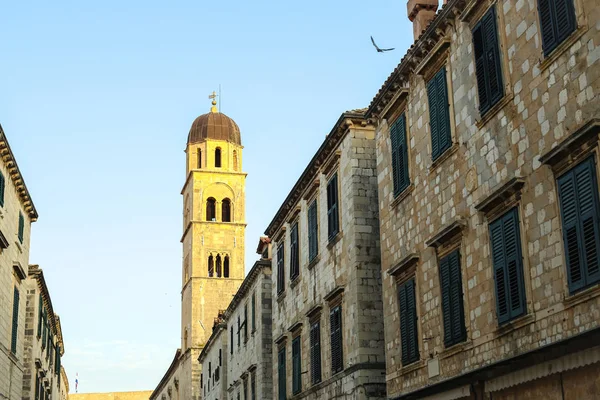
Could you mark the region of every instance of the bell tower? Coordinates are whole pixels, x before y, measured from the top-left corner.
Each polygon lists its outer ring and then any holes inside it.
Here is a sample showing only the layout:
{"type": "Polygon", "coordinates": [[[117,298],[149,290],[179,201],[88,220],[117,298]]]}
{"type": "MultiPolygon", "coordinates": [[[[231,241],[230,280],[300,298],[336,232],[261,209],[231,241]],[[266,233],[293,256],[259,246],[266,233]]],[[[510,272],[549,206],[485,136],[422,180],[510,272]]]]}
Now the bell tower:
{"type": "Polygon", "coordinates": [[[242,148],[239,128],[233,120],[217,110],[214,91],[213,91],[211,112],[198,117],[193,123],[189,133],[186,150],[186,180],[182,190],[184,210],[183,215],[183,263],[182,268],[181,377],[182,399],[201,399],[200,382],[201,367],[198,361],[199,354],[212,332],[213,323],[220,310],[225,310],[240,286],[244,278],[245,202],[245,185],[246,173],[242,172],[242,148]]]}

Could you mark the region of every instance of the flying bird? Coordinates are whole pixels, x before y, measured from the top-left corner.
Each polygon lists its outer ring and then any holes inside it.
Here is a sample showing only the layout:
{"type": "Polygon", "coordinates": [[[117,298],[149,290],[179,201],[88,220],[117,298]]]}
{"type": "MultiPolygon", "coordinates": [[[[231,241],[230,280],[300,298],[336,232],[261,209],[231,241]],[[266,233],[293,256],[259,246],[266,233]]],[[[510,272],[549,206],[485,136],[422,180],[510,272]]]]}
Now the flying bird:
{"type": "Polygon", "coordinates": [[[391,48],[383,49],[379,48],[375,42],[372,36],[371,37],[371,41],[374,47],[376,48],[377,52],[382,52],[391,51],[395,49],[396,48],[391,48]]]}

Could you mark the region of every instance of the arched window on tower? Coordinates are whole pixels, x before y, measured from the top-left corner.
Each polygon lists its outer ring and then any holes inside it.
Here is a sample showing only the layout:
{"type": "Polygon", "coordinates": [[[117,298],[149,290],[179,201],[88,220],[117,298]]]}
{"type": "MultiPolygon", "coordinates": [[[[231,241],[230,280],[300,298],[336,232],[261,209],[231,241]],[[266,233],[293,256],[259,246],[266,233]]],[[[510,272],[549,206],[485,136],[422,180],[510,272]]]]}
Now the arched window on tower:
{"type": "Polygon", "coordinates": [[[224,259],[223,275],[225,278],[229,278],[229,256],[226,255],[224,259]]]}
{"type": "Polygon", "coordinates": [[[238,171],[238,163],[237,152],[235,149],[233,152],[233,167],[234,171],[238,171]]]}
{"type": "Polygon", "coordinates": [[[216,200],[212,197],[207,199],[206,210],[206,220],[209,221],[215,221],[216,219],[216,200]]]}
{"type": "Polygon", "coordinates": [[[221,166],[221,148],[219,147],[217,147],[215,151],[215,167],[220,168],[221,166]]]}
{"type": "Polygon", "coordinates": [[[222,207],[222,222],[231,222],[231,202],[228,198],[224,198],[222,202],[221,209],[222,207]]]}
{"type": "Polygon", "coordinates": [[[197,168],[200,169],[202,168],[202,150],[200,149],[198,149],[197,154],[197,168]]]}
{"type": "Polygon", "coordinates": [[[222,256],[218,255],[216,257],[216,277],[221,277],[222,267],[222,262],[221,257],[222,256]]]}
{"type": "Polygon", "coordinates": [[[208,275],[209,277],[213,277],[214,275],[214,260],[212,255],[210,255],[208,259],[208,275]]]}

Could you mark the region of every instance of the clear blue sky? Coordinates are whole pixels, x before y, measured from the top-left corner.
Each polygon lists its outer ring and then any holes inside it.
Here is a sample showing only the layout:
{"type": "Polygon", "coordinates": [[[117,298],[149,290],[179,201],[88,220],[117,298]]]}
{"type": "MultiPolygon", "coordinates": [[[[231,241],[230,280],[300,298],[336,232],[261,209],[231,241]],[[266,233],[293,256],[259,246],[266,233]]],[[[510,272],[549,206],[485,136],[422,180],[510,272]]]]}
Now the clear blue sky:
{"type": "Polygon", "coordinates": [[[60,314],[66,346],[63,362],[74,390],[75,374],[79,373],[79,392],[153,390],[166,370],[180,342],[180,306],[182,203],[180,193],[185,177],[185,141],[193,118],[210,110],[207,95],[222,85],[222,111],[235,119],[241,128],[247,181],[247,271],[253,262],[256,241],[342,111],[367,106],[412,42],[412,28],[406,17],[406,0],[352,1],[170,1],[97,1],[7,2],[3,5],[0,32],[0,118],[41,218],[33,226],[31,263],[39,263],[44,270],[55,310],[60,314]],[[372,34],[381,47],[397,47],[395,52],[379,55],[369,43],[372,34]]]}

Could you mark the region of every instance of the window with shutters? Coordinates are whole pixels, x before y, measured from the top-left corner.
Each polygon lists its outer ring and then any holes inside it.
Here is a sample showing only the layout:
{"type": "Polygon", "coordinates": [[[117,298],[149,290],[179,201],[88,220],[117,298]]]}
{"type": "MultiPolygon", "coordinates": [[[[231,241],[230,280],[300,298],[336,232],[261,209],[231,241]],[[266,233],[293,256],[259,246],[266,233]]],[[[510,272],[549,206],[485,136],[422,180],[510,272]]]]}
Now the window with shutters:
{"type": "Polygon", "coordinates": [[[600,282],[600,212],[595,160],[590,157],[558,178],[558,187],[562,225],[569,290],[573,293],[600,282]]]}
{"type": "Polygon", "coordinates": [[[298,228],[298,222],[294,222],[291,228],[290,235],[290,280],[294,281],[293,280],[299,276],[299,251],[298,228]]]}
{"type": "Polygon", "coordinates": [[[256,400],[256,373],[253,371],[251,374],[251,379],[250,390],[251,394],[250,399],[252,400],[256,400]]]}
{"type": "Polygon", "coordinates": [[[20,212],[19,211],[18,230],[18,239],[21,244],[23,244],[24,238],[24,218],[22,213],[20,212]]]}
{"type": "Polygon", "coordinates": [[[443,322],[444,330],[444,341],[446,348],[462,341],[466,340],[466,333],[464,317],[463,297],[459,250],[456,250],[451,253],[439,261],[439,267],[442,301],[443,322]]]}
{"type": "Polygon", "coordinates": [[[42,321],[43,307],[43,298],[41,294],[39,296],[38,316],[38,322],[37,337],[40,338],[42,333],[42,321]]]}
{"type": "Polygon", "coordinates": [[[553,50],[576,30],[577,24],[574,4],[574,0],[538,0],[538,9],[540,21],[544,54],[548,56],[553,50]]]}
{"type": "Polygon", "coordinates": [[[320,332],[320,320],[316,320],[310,324],[310,358],[311,366],[310,370],[311,376],[311,381],[313,385],[321,382],[321,355],[320,332]]]}
{"type": "Polygon", "coordinates": [[[277,251],[277,293],[280,294],[284,291],[285,287],[284,266],[284,254],[285,256],[284,247],[284,242],[282,241],[278,244],[277,251]]]}
{"type": "Polygon", "coordinates": [[[234,328],[232,325],[230,328],[230,354],[233,355],[234,341],[234,328]]]}
{"type": "Polygon", "coordinates": [[[478,85],[479,105],[480,113],[483,115],[503,97],[504,92],[501,65],[495,6],[492,6],[483,17],[475,26],[472,32],[473,36],[475,60],[477,87],[478,85]]]}
{"type": "Polygon", "coordinates": [[[247,302],[244,306],[244,320],[243,324],[244,328],[244,342],[245,344],[248,340],[248,307],[247,302]]]}
{"type": "Polygon", "coordinates": [[[318,254],[318,222],[317,205],[317,201],[315,198],[310,204],[308,211],[308,234],[309,256],[309,262],[311,262],[315,259],[318,254]]]}
{"type": "Polygon", "coordinates": [[[252,331],[250,332],[254,333],[256,330],[256,293],[254,293],[252,294],[251,303],[251,313],[252,327],[252,331]]]}
{"type": "Polygon", "coordinates": [[[285,347],[282,347],[278,353],[278,400],[286,400],[286,354],[285,347]]]}
{"type": "Polygon", "coordinates": [[[514,208],[490,224],[490,234],[491,248],[496,294],[497,313],[498,321],[501,324],[522,315],[526,312],[524,283],[518,212],[516,208],[514,208]]]}
{"type": "Polygon", "coordinates": [[[444,67],[437,73],[433,77],[427,84],[427,90],[429,109],[432,150],[432,158],[434,161],[448,149],[451,147],[451,141],[450,118],[448,93],[446,77],[446,68],[444,67]]]}
{"type": "Polygon", "coordinates": [[[302,337],[298,336],[293,339],[292,344],[292,390],[293,394],[298,394],[301,390],[301,338],[302,337]]]}
{"type": "Polygon", "coordinates": [[[13,305],[12,322],[12,331],[11,348],[11,352],[16,355],[17,349],[18,327],[19,302],[19,291],[17,287],[14,287],[13,305]]]}
{"type": "Polygon", "coordinates": [[[331,359],[332,375],[343,370],[343,360],[342,337],[342,308],[340,304],[331,309],[330,314],[331,348],[331,359]]]}
{"type": "Polygon", "coordinates": [[[5,180],[4,176],[0,171],[0,206],[2,207],[4,206],[5,196],[5,180]]]}
{"type": "Polygon", "coordinates": [[[41,341],[42,348],[42,352],[45,348],[46,346],[46,342],[47,324],[47,314],[45,310],[44,310],[43,314],[42,329],[42,343],[41,341]]]}
{"type": "Polygon", "coordinates": [[[241,328],[242,330],[241,324],[241,320],[239,315],[238,314],[237,321],[237,340],[238,348],[240,347],[241,343],[241,328]]]}
{"type": "Polygon", "coordinates": [[[401,193],[408,187],[410,183],[409,178],[407,140],[406,131],[406,115],[404,112],[392,125],[390,131],[391,144],[392,166],[394,197],[398,196],[401,193]]]}
{"type": "Polygon", "coordinates": [[[399,286],[398,291],[398,299],[400,315],[401,354],[402,365],[407,365],[419,360],[418,335],[416,304],[415,278],[413,277],[399,286]]]}
{"type": "Polygon", "coordinates": [[[328,226],[328,239],[331,241],[339,232],[339,212],[338,189],[338,177],[336,172],[329,180],[327,186],[327,204],[328,226]]]}

